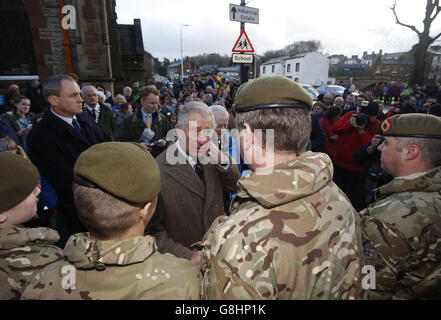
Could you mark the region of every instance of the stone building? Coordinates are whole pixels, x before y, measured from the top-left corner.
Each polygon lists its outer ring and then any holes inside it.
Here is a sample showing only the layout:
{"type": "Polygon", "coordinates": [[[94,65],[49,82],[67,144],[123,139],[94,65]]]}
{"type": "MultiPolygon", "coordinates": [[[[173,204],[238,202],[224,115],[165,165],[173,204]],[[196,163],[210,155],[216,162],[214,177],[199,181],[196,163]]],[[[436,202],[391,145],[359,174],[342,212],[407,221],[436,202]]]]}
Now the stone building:
{"type": "MultiPolygon", "coordinates": [[[[129,80],[124,72],[123,58],[121,44],[126,39],[121,39],[120,30],[129,27],[117,25],[116,0],[0,0],[0,41],[2,45],[0,49],[0,88],[5,88],[12,82],[20,83],[20,81],[28,83],[30,79],[39,79],[43,81],[52,75],[59,74],[75,73],[79,78],[82,84],[101,84],[108,89],[120,91],[130,81],[144,81],[144,74],[133,76],[129,80]],[[61,21],[66,22],[63,29],[61,21]]],[[[136,50],[141,53],[137,58],[142,70],[144,66],[144,53],[139,20],[135,20],[136,29],[133,33],[139,41],[135,44],[136,50]]]]}
{"type": "Polygon", "coordinates": [[[373,71],[377,74],[386,74],[394,76],[398,78],[405,78],[410,79],[413,69],[415,63],[413,57],[412,52],[398,52],[396,53],[385,53],[378,59],[373,63],[373,71]]]}
{"type": "Polygon", "coordinates": [[[441,46],[437,45],[438,46],[433,46],[429,48],[429,66],[428,78],[428,82],[434,84],[438,82],[441,82],[441,46]]]}

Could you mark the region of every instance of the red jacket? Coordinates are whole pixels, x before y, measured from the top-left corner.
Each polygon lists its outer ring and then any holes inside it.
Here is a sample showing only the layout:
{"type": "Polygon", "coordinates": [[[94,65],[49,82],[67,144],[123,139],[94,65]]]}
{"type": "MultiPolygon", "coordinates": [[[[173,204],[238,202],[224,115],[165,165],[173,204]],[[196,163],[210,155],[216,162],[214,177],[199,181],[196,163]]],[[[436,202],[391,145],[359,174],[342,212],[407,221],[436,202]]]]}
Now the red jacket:
{"type": "Polygon", "coordinates": [[[345,169],[353,171],[362,171],[368,168],[368,163],[360,164],[354,163],[352,159],[354,153],[361,147],[367,145],[376,133],[377,128],[380,123],[378,119],[372,124],[367,125],[364,132],[360,133],[357,130],[350,126],[350,118],[356,111],[345,114],[332,125],[333,132],[338,135],[336,142],[335,164],[345,169]]]}
{"type": "Polygon", "coordinates": [[[322,128],[323,132],[325,136],[325,142],[323,146],[317,149],[317,151],[325,153],[329,155],[332,161],[336,160],[335,159],[336,147],[336,142],[334,141],[332,142],[328,139],[334,135],[334,133],[332,129],[332,122],[325,116],[320,119],[320,124],[322,128]]]}

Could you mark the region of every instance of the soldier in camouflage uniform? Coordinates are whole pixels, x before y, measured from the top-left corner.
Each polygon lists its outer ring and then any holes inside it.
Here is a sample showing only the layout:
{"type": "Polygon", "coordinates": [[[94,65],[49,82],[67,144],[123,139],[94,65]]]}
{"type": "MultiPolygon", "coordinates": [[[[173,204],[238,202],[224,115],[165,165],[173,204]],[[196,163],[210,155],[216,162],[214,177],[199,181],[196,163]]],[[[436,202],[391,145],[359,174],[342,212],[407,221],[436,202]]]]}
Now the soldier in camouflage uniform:
{"type": "Polygon", "coordinates": [[[239,190],[230,208],[231,217],[218,217],[199,244],[202,248],[201,266],[203,271],[202,296],[206,299],[356,299],[365,298],[365,292],[361,287],[362,249],[360,225],[358,215],[344,194],[332,181],[333,171],[332,162],[326,154],[305,152],[309,138],[312,101],[308,93],[293,81],[281,76],[270,76],[242,85],[237,92],[235,103],[238,124],[240,129],[241,154],[254,172],[238,180],[239,190]],[[263,141],[259,142],[257,129],[274,129],[275,140],[273,144],[268,133],[263,133],[263,141]],[[266,149],[265,157],[251,154],[252,150],[266,149]]]}
{"type": "Polygon", "coordinates": [[[22,299],[81,299],[85,300],[100,299],[200,299],[199,270],[194,263],[166,254],[159,254],[154,238],[143,235],[145,227],[155,210],[157,196],[160,190],[159,169],[154,159],[144,147],[135,143],[110,142],[96,145],[81,154],[74,167],[74,197],[80,219],[90,232],[71,236],[64,250],[65,261],[61,261],[47,267],[38,274],[24,292],[22,299]]]}
{"type": "Polygon", "coordinates": [[[37,198],[40,192],[38,169],[29,161],[20,156],[10,153],[2,152],[0,156],[0,285],[0,300],[13,299],[19,299],[24,290],[38,272],[45,267],[59,260],[63,259],[62,250],[52,245],[60,239],[56,231],[46,228],[27,228],[21,225],[35,217],[37,209],[37,198]]]}
{"type": "Polygon", "coordinates": [[[376,193],[376,201],[361,212],[363,229],[363,240],[366,264],[374,266],[376,271],[376,289],[371,291],[371,299],[441,299],[441,118],[424,114],[406,114],[394,116],[384,121],[381,126],[385,141],[377,147],[381,153],[381,164],[383,169],[394,177],[391,182],[379,188],[376,193]]]}

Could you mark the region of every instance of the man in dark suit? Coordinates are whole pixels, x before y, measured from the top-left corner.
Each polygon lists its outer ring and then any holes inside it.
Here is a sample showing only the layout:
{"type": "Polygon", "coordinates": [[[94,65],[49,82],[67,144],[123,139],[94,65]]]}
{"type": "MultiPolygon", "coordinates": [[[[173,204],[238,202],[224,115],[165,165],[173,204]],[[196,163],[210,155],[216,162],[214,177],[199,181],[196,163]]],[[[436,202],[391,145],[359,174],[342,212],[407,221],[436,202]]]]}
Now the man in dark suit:
{"type": "Polygon", "coordinates": [[[91,86],[86,86],[82,88],[82,96],[84,100],[83,106],[83,110],[89,114],[99,126],[104,133],[112,140],[114,139],[113,134],[116,124],[114,115],[112,109],[108,107],[103,104],[99,103],[98,98],[98,91],[95,87],[91,86]]]}
{"type": "Polygon", "coordinates": [[[201,102],[191,101],[181,110],[176,128],[178,139],[156,158],[161,174],[161,192],[158,198],[158,204],[155,214],[146,229],[146,234],[155,235],[159,249],[163,253],[168,252],[180,257],[197,261],[199,254],[190,249],[191,245],[202,240],[203,236],[214,220],[220,215],[224,215],[223,196],[223,191],[232,192],[236,190],[236,185],[240,173],[228,154],[221,152],[210,136],[204,134],[204,130],[214,132],[214,119],[210,108],[201,102]]]}
{"type": "Polygon", "coordinates": [[[98,126],[89,115],[83,113],[81,91],[73,78],[62,75],[57,75],[48,79],[44,85],[43,90],[44,97],[48,100],[51,106],[42,119],[30,132],[28,138],[29,154],[32,161],[43,175],[54,188],[58,195],[56,227],[61,237],[59,245],[63,246],[70,234],[85,231],[76,214],[76,210],[73,203],[72,185],[73,177],[73,167],[78,156],[91,146],[108,140],[98,126]]]}

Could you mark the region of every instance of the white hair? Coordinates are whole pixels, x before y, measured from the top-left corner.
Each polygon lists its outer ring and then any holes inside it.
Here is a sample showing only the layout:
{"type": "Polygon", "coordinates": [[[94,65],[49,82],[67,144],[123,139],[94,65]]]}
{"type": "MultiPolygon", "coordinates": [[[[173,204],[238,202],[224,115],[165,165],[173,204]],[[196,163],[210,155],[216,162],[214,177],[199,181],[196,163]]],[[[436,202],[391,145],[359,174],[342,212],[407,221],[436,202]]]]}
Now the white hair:
{"type": "Polygon", "coordinates": [[[213,125],[213,129],[216,125],[215,121],[211,108],[206,105],[205,103],[198,101],[192,101],[186,104],[185,104],[183,108],[179,111],[177,125],[183,130],[185,129],[188,124],[188,118],[190,114],[191,113],[196,112],[203,115],[207,115],[212,118],[213,125]]]}
{"type": "Polygon", "coordinates": [[[124,96],[120,94],[118,94],[115,96],[115,100],[122,99],[123,99],[124,103],[126,103],[127,102],[124,96]]]}
{"type": "Polygon", "coordinates": [[[95,88],[97,87],[92,86],[88,85],[90,86],[84,86],[81,91],[81,95],[84,96],[84,92],[88,90],[95,90],[93,91],[97,92],[99,91],[95,88]]]}
{"type": "Polygon", "coordinates": [[[105,95],[102,91],[98,91],[97,94],[103,98],[105,101],[107,99],[105,95]]]}
{"type": "Polygon", "coordinates": [[[224,107],[221,105],[215,105],[211,107],[211,109],[215,119],[216,119],[217,116],[224,116],[229,117],[229,114],[225,107],[224,107]]]}

